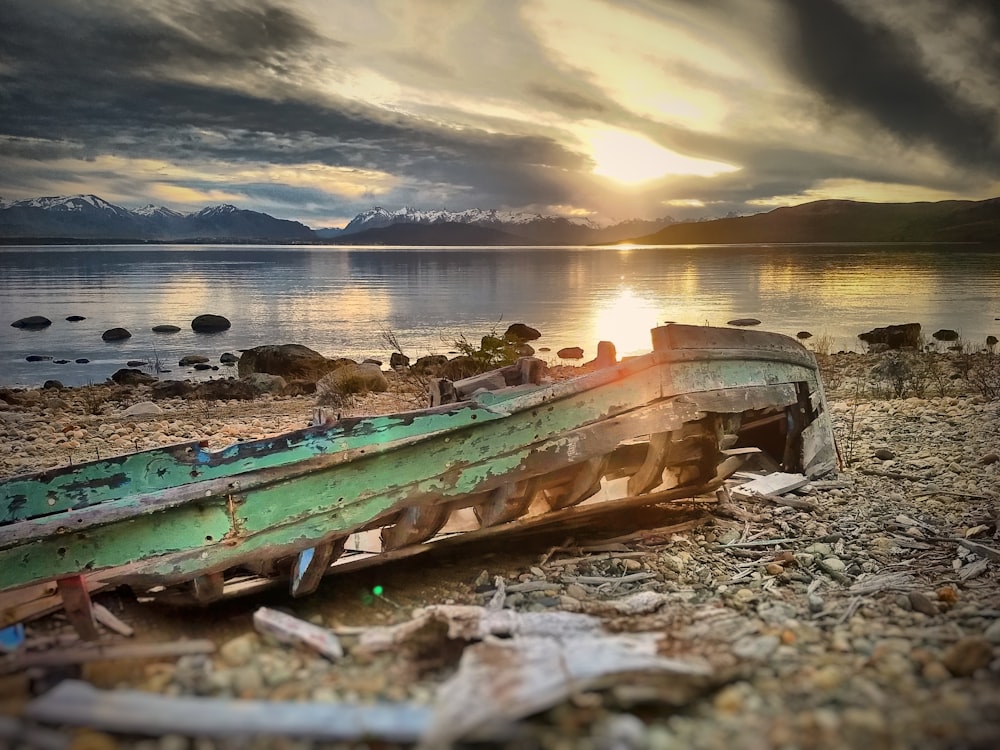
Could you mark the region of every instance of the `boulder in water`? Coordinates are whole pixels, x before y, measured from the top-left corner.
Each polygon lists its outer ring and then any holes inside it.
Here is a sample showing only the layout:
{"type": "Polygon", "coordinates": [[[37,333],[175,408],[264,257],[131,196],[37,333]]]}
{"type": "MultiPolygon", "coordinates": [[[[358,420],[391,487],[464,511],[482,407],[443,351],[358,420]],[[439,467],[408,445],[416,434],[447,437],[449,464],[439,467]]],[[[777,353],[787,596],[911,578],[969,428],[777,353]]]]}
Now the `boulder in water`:
{"type": "Polygon", "coordinates": [[[537,330],[523,323],[512,323],[503,335],[504,339],[513,341],[524,342],[535,340],[541,337],[541,333],[537,330]]]}
{"type": "Polygon", "coordinates": [[[879,345],[888,349],[919,348],[921,327],[919,323],[908,323],[887,326],[873,329],[867,332],[859,334],[858,338],[871,346],[879,345]]]}
{"type": "Polygon", "coordinates": [[[109,342],[124,340],[130,338],[132,334],[127,330],[120,327],[116,327],[105,331],[102,335],[102,340],[109,342]]]}
{"type": "Polygon", "coordinates": [[[191,323],[191,328],[196,332],[202,332],[206,333],[217,332],[228,330],[231,326],[231,322],[223,316],[211,314],[202,314],[194,318],[191,323]]]}
{"type": "Polygon", "coordinates": [[[557,351],[557,356],[564,359],[576,359],[574,360],[582,359],[584,355],[584,350],[580,347],[565,347],[557,351]]]}
{"type": "Polygon", "coordinates": [[[47,327],[51,325],[52,321],[46,317],[37,315],[21,318],[9,324],[13,327],[28,330],[39,330],[47,327]]]}

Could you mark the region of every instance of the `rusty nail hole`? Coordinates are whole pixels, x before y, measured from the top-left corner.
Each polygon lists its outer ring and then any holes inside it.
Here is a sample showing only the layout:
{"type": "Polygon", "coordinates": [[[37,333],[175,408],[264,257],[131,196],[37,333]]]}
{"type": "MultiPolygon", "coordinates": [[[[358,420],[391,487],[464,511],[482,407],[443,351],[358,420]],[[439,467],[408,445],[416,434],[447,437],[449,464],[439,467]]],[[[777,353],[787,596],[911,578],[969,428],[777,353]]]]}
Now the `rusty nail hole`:
{"type": "Polygon", "coordinates": [[[63,547],[59,547],[57,550],[57,557],[60,559],[64,558],[67,552],[67,548],[63,547]]]}
{"type": "Polygon", "coordinates": [[[205,541],[210,542],[214,541],[213,536],[211,535],[206,535],[205,540],[205,541]]]}
{"type": "Polygon", "coordinates": [[[55,493],[50,491],[47,495],[46,500],[47,498],[47,505],[51,506],[55,505],[57,499],[55,493]]]}
{"type": "Polygon", "coordinates": [[[478,416],[477,414],[472,414],[470,417],[471,420],[476,420],[478,416]]]}

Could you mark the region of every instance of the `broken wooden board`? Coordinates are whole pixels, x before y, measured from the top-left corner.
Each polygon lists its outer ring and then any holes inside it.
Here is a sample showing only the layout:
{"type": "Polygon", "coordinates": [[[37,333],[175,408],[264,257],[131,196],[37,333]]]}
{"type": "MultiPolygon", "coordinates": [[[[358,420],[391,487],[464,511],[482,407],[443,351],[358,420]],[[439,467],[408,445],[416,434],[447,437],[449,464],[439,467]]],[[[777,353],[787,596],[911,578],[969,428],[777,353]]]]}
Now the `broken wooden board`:
{"type": "Polygon", "coordinates": [[[255,629],[271,636],[283,643],[295,645],[303,645],[331,660],[341,659],[344,654],[341,643],[335,634],[326,629],[279,611],[262,606],[254,612],[253,619],[255,629]]]}
{"type": "Polygon", "coordinates": [[[699,660],[683,660],[658,656],[657,649],[662,636],[658,632],[608,635],[568,635],[563,638],[527,637],[488,640],[468,647],[464,651],[456,674],[441,686],[436,697],[433,720],[419,747],[427,749],[452,746],[458,740],[501,732],[514,722],[564,702],[573,694],[611,686],[616,683],[641,684],[655,683],[664,702],[681,705],[703,690],[712,675],[711,667],[699,660]]]}
{"type": "Polygon", "coordinates": [[[778,495],[795,490],[809,483],[809,479],[805,475],[796,473],[775,472],[744,483],[731,489],[732,494],[745,497],[750,497],[756,495],[778,495]]]}

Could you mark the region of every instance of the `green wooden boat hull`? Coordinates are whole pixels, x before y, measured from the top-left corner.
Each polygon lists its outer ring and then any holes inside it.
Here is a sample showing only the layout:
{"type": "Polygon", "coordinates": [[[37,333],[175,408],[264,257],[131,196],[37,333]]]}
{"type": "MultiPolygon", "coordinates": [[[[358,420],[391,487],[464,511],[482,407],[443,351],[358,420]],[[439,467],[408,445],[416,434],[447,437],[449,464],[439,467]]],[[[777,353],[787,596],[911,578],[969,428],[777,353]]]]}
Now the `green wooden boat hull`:
{"type": "Polygon", "coordinates": [[[814,357],[795,340],[768,332],[673,325],[653,329],[651,353],[559,383],[521,385],[477,393],[468,400],[400,414],[344,419],[208,453],[196,441],[13,478],[0,483],[0,591],[101,571],[140,589],[183,583],[203,602],[219,597],[226,580],[243,573],[291,578],[294,593],[307,593],[342,551],[349,534],[379,528],[385,551],[420,544],[436,534],[456,510],[472,507],[482,526],[504,525],[539,507],[555,512],[593,498],[617,478],[628,502],[657,502],[665,496],[691,496],[718,486],[749,447],[759,447],[784,469],[816,476],[836,468],[836,455],[822,386],[814,357]]]}

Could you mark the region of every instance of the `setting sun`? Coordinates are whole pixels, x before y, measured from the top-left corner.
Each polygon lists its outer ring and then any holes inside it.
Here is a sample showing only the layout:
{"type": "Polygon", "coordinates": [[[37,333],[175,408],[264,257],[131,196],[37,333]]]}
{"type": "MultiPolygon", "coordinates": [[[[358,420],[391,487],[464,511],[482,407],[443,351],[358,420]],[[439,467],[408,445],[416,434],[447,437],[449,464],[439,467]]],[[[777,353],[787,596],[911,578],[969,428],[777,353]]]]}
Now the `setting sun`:
{"type": "Polygon", "coordinates": [[[740,168],[725,163],[689,157],[665,148],[642,136],[624,131],[608,129],[595,132],[590,138],[589,143],[595,164],[593,173],[627,184],[636,184],[668,175],[695,175],[708,177],[735,171],[740,168]]]}

